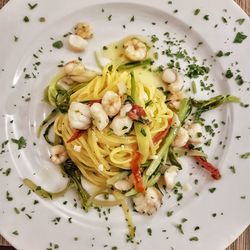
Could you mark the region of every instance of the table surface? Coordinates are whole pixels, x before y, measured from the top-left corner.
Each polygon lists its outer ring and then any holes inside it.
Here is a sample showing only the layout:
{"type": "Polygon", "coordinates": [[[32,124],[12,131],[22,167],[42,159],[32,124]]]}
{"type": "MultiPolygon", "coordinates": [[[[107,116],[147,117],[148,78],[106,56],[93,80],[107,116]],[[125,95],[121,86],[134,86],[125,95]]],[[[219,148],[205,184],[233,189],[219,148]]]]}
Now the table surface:
{"type": "MultiPolygon", "coordinates": [[[[225,250],[250,250],[250,226],[249,226],[227,249],[225,250]]],[[[248,15],[250,16],[250,0],[235,0],[248,15]]],[[[10,245],[0,234],[0,247],[3,246],[10,246],[10,245]]],[[[0,0],[0,10],[6,3],[10,0],[0,0]]]]}

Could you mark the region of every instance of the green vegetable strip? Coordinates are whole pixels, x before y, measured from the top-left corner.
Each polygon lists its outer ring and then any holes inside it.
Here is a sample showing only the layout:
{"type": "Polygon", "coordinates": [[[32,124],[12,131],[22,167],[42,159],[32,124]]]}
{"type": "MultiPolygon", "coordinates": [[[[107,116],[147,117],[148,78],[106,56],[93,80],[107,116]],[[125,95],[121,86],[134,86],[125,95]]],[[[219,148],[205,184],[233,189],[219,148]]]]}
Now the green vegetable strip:
{"type": "Polygon", "coordinates": [[[123,64],[118,67],[118,70],[126,70],[131,69],[137,67],[145,66],[150,65],[152,65],[153,61],[153,60],[149,58],[141,61],[136,61],[130,62],[123,64]]]}
{"type": "Polygon", "coordinates": [[[197,93],[197,89],[195,81],[192,81],[192,86],[191,84],[193,94],[196,94],[197,93]]]}
{"type": "Polygon", "coordinates": [[[70,158],[63,163],[63,169],[71,181],[73,183],[76,190],[81,204],[83,209],[87,212],[89,207],[88,204],[88,200],[90,197],[90,196],[87,192],[82,186],[81,181],[81,172],[70,158]]]}
{"type": "Polygon", "coordinates": [[[126,198],[127,197],[132,196],[138,193],[137,192],[134,187],[133,189],[132,187],[132,189],[125,193],[126,198]]]}
{"type": "Polygon", "coordinates": [[[40,136],[42,131],[45,125],[52,119],[57,115],[58,111],[57,109],[53,109],[50,114],[46,117],[40,125],[38,129],[38,130],[37,134],[39,138],[40,136]]]}
{"type": "Polygon", "coordinates": [[[178,114],[177,114],[180,121],[180,125],[171,128],[167,136],[164,140],[162,146],[159,151],[157,155],[158,155],[158,157],[152,161],[149,167],[146,172],[147,177],[148,176],[151,176],[155,171],[157,168],[161,163],[165,164],[167,159],[169,148],[175,137],[181,125],[187,117],[190,112],[190,107],[191,107],[189,99],[184,99],[181,101],[180,108],[178,114]]]}
{"type": "Polygon", "coordinates": [[[161,176],[161,174],[159,171],[154,177],[153,175],[147,183],[147,187],[151,187],[155,185],[158,181],[161,176]]]}
{"type": "Polygon", "coordinates": [[[54,199],[62,196],[66,193],[70,186],[70,181],[64,189],[58,192],[54,193],[49,192],[45,190],[39,186],[38,186],[31,180],[27,178],[25,178],[24,180],[23,178],[23,183],[28,187],[34,192],[41,197],[48,199],[54,199]]]}
{"type": "Polygon", "coordinates": [[[43,135],[47,143],[48,143],[53,146],[54,144],[55,146],[54,142],[50,141],[49,136],[49,132],[51,128],[54,124],[54,122],[53,122],[49,124],[45,131],[43,135]]]}
{"type": "Polygon", "coordinates": [[[193,106],[197,107],[197,109],[195,115],[195,121],[198,121],[202,113],[216,108],[224,103],[231,102],[238,103],[240,102],[240,98],[234,96],[228,95],[222,96],[224,95],[218,95],[207,100],[201,101],[197,101],[192,99],[192,102],[193,106]]]}
{"type": "Polygon", "coordinates": [[[168,156],[169,158],[170,163],[173,165],[177,166],[180,171],[182,168],[181,164],[179,163],[175,154],[173,151],[172,147],[170,147],[168,156]]]}
{"type": "Polygon", "coordinates": [[[51,81],[50,81],[48,90],[46,91],[48,91],[47,98],[49,102],[52,106],[55,106],[55,102],[57,94],[58,94],[58,91],[57,82],[65,76],[65,75],[64,71],[59,72],[51,81]]]}
{"type": "MultiPolygon", "coordinates": [[[[150,145],[149,146],[150,140],[150,131],[148,126],[139,122],[134,122],[134,127],[138,144],[139,150],[143,158],[142,159],[142,163],[145,163],[147,159],[149,153],[149,149],[150,145]],[[143,130],[143,134],[142,132],[143,130]]],[[[143,101],[140,98],[140,87],[138,83],[136,83],[133,71],[131,74],[131,96],[135,102],[137,104],[143,107],[144,105],[143,101]]]]}

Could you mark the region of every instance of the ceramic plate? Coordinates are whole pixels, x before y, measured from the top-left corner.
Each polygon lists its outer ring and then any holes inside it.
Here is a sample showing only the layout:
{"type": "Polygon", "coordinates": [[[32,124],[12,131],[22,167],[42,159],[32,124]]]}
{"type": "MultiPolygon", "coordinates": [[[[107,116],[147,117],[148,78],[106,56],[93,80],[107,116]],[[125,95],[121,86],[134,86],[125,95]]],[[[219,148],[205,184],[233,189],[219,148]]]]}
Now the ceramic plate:
{"type": "Polygon", "coordinates": [[[226,0],[214,1],[148,0],[142,1],[138,0],[62,1],[58,0],[28,1],[11,0],[0,12],[0,32],[1,36],[0,51],[0,80],[1,84],[0,115],[0,139],[2,143],[0,165],[0,233],[18,249],[66,249],[153,249],[224,249],[250,224],[250,210],[249,157],[250,152],[249,85],[250,74],[249,67],[250,53],[249,44],[250,34],[249,30],[250,22],[247,16],[233,1],[226,0]],[[50,110],[42,101],[43,90],[60,65],[67,61],[81,57],[86,65],[95,65],[94,51],[111,42],[119,40],[129,34],[140,34],[152,39],[159,55],[159,65],[174,64],[185,75],[188,62],[184,60],[187,55],[197,58],[197,64],[210,67],[208,77],[195,79],[198,91],[195,95],[190,92],[191,80],[185,76],[185,88],[195,98],[207,98],[216,94],[231,94],[241,97],[241,104],[227,104],[204,115],[208,138],[210,138],[209,132],[213,134],[210,147],[204,147],[209,159],[220,168],[222,179],[218,181],[211,180],[208,174],[187,159],[182,159],[184,169],[179,176],[181,183],[193,187],[190,191],[183,191],[183,198],[178,201],[172,192],[165,196],[163,205],[155,215],[149,216],[140,215],[133,212],[133,217],[136,228],[136,237],[133,242],[126,242],[127,227],[121,208],[105,209],[93,209],[88,213],[83,212],[79,206],[74,192],[68,192],[64,197],[50,201],[42,199],[30,191],[22,183],[23,177],[29,177],[44,187],[53,190],[58,188],[58,176],[50,174],[53,167],[49,160],[49,148],[42,139],[37,138],[36,131],[39,124],[50,110]],[[78,21],[87,21],[93,26],[94,36],[85,52],[79,54],[71,52],[67,47],[67,35],[78,21]],[[52,44],[60,39],[64,45],[61,49],[54,48],[52,44]],[[23,137],[27,145],[19,150],[17,142],[21,142],[23,137]],[[168,47],[176,56],[170,57],[167,51],[168,47]],[[181,50],[185,55],[177,54],[181,50]]]}

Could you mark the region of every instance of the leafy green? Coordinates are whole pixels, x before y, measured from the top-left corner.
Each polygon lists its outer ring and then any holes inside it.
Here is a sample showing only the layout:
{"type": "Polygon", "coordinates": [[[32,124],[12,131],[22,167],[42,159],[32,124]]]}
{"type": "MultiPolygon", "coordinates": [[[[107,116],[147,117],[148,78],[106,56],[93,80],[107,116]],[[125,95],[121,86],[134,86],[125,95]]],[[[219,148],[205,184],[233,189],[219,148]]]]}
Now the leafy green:
{"type": "Polygon", "coordinates": [[[38,129],[38,133],[37,131],[38,137],[40,136],[43,129],[46,124],[57,115],[58,111],[57,109],[53,109],[49,115],[43,120],[38,129]]]}
{"type": "Polygon", "coordinates": [[[219,95],[206,100],[198,101],[193,99],[191,100],[194,107],[195,106],[197,109],[194,116],[195,117],[195,121],[199,121],[200,119],[201,114],[205,112],[216,108],[224,103],[230,102],[239,103],[240,101],[240,99],[238,97],[229,95],[219,95]]]}
{"type": "Polygon", "coordinates": [[[180,125],[171,128],[167,136],[165,137],[161,147],[157,154],[158,156],[157,158],[152,161],[150,165],[146,171],[146,176],[151,176],[156,170],[160,164],[165,164],[166,161],[168,156],[169,148],[175,137],[181,125],[185,120],[191,112],[192,108],[190,99],[185,98],[181,101],[180,108],[177,114],[180,121],[180,125]]]}
{"type": "Polygon", "coordinates": [[[63,42],[61,40],[54,42],[52,45],[53,47],[59,49],[63,47],[63,42]]]}
{"type": "Polygon", "coordinates": [[[237,19],[236,22],[240,24],[238,25],[242,25],[244,23],[245,19],[243,18],[239,19],[237,19]]]}
{"type": "Polygon", "coordinates": [[[194,11],[194,15],[198,15],[200,13],[200,9],[195,9],[194,11]]]}
{"type": "Polygon", "coordinates": [[[242,43],[244,39],[245,40],[247,38],[247,34],[246,36],[243,32],[238,32],[235,37],[233,43],[242,43]]]}
{"type": "Polygon", "coordinates": [[[128,62],[124,64],[121,64],[118,68],[118,70],[126,70],[131,69],[137,67],[145,66],[150,65],[152,65],[154,61],[151,59],[150,58],[140,61],[136,61],[128,62]]]}
{"type": "Polygon", "coordinates": [[[54,144],[55,143],[51,141],[48,136],[49,136],[49,132],[51,128],[54,124],[54,122],[53,122],[49,124],[45,131],[43,135],[47,143],[48,143],[53,146],[54,144]]]}
{"type": "Polygon", "coordinates": [[[68,109],[69,109],[70,95],[69,91],[64,90],[60,90],[60,88],[57,92],[57,94],[55,98],[55,104],[58,110],[62,113],[67,113],[68,109]]]}
{"type": "Polygon", "coordinates": [[[182,168],[181,164],[179,163],[175,154],[172,148],[170,147],[168,155],[168,158],[171,164],[177,166],[180,171],[182,168]]]}
{"type": "Polygon", "coordinates": [[[26,147],[27,143],[26,144],[26,139],[22,136],[18,139],[16,139],[12,138],[11,141],[16,144],[17,144],[18,148],[18,150],[19,150],[26,147]]]}
{"type": "Polygon", "coordinates": [[[190,78],[198,78],[200,76],[207,74],[209,72],[209,68],[204,66],[200,66],[196,64],[190,64],[189,66],[188,64],[187,71],[186,75],[190,78]]]}
{"type": "Polygon", "coordinates": [[[241,155],[240,154],[240,158],[244,159],[248,159],[250,156],[250,152],[247,152],[245,153],[241,155]]]}
{"type": "Polygon", "coordinates": [[[233,74],[231,70],[229,69],[228,69],[225,74],[225,77],[229,79],[233,77],[233,74]]]}
{"type": "Polygon", "coordinates": [[[62,165],[64,171],[67,175],[73,184],[77,192],[79,199],[82,207],[87,213],[89,206],[87,203],[87,202],[90,197],[90,196],[86,190],[83,187],[81,183],[81,172],[70,158],[63,163],[63,167],[62,165]]]}

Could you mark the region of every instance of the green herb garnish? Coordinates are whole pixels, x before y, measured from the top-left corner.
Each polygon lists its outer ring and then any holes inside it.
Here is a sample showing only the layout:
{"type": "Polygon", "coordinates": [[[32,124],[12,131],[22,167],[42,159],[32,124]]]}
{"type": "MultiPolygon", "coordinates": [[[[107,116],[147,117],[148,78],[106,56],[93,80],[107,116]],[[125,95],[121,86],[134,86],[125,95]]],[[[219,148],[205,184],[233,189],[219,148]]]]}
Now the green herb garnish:
{"type": "Polygon", "coordinates": [[[59,49],[63,47],[63,42],[60,40],[57,41],[52,44],[53,47],[59,49]]]}
{"type": "Polygon", "coordinates": [[[247,34],[246,36],[243,32],[238,32],[235,37],[233,43],[242,43],[244,39],[245,40],[247,38],[247,34]]]}
{"type": "Polygon", "coordinates": [[[26,147],[27,143],[26,144],[26,139],[22,136],[18,139],[13,139],[12,137],[11,141],[16,144],[17,144],[18,148],[18,150],[19,150],[26,147]]]}

